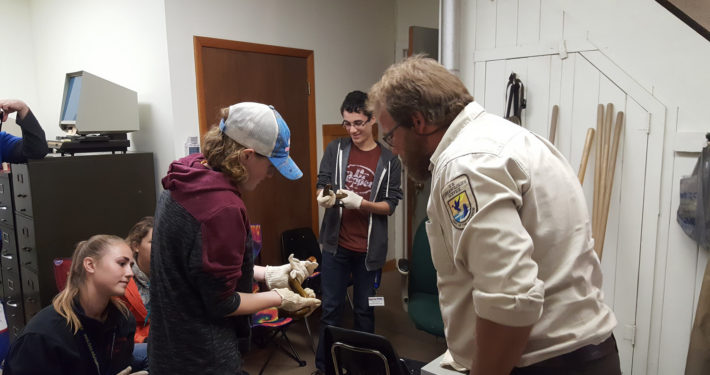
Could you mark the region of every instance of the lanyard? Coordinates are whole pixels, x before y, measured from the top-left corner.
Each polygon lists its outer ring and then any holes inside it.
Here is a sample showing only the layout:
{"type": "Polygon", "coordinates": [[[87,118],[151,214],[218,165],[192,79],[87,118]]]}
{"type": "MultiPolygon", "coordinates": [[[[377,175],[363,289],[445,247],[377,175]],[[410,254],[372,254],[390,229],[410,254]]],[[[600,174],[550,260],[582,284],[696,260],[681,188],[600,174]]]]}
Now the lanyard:
{"type": "MultiPolygon", "coordinates": [[[[102,375],[100,370],[100,366],[97,357],[90,340],[86,332],[82,331],[84,337],[88,348],[92,357],[94,363],[96,368],[97,372],[98,375],[102,375]]],[[[114,345],[116,333],[114,329],[112,339],[110,356],[110,360],[112,360],[113,353],[114,349],[114,345]]]]}

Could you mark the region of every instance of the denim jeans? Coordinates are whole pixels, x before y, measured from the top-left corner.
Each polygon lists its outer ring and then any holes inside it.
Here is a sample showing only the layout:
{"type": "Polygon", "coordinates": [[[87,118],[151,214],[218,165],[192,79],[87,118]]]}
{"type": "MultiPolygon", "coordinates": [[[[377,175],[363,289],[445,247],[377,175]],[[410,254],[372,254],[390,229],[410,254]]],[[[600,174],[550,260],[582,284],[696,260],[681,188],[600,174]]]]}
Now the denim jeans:
{"type": "Polygon", "coordinates": [[[369,306],[368,297],[376,295],[374,285],[377,271],[368,271],[365,266],[366,253],[355,252],[339,246],[335,254],[324,251],[322,255],[321,273],[322,311],[320,330],[320,337],[316,354],[316,367],[325,371],[325,355],[328,355],[329,349],[324,347],[324,334],[326,325],[341,326],[346,297],[347,288],[352,282],[353,288],[354,322],[354,329],[365,332],[374,333],[374,308],[369,306]]]}
{"type": "Polygon", "coordinates": [[[147,343],[137,343],[134,345],[133,356],[133,360],[131,365],[132,369],[132,373],[140,370],[149,370],[148,363],[147,343]]]}

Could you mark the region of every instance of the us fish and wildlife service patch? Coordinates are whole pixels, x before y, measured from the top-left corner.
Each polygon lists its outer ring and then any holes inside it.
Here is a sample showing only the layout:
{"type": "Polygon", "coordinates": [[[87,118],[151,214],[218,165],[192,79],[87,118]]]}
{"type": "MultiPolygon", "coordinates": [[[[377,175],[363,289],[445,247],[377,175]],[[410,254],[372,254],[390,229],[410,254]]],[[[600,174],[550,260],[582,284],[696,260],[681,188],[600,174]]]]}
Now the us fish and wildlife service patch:
{"type": "Polygon", "coordinates": [[[461,175],[446,184],[442,190],[442,197],[445,205],[448,209],[448,213],[454,227],[460,229],[464,228],[469,219],[477,212],[477,202],[467,175],[461,175]]]}

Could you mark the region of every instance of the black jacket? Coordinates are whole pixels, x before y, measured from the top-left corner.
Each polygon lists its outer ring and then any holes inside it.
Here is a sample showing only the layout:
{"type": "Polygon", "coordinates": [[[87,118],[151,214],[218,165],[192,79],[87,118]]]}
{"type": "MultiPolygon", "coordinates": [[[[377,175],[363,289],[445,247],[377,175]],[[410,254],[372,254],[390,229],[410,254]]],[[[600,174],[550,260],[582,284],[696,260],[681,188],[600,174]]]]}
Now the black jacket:
{"type": "MultiPolygon", "coordinates": [[[[393,214],[397,205],[402,198],[403,194],[401,188],[401,164],[397,156],[385,147],[381,147],[381,154],[376,167],[372,191],[369,201],[374,202],[386,201],[390,207],[389,215],[393,214]]],[[[345,173],[349,160],[349,155],[352,145],[351,137],[343,137],[335,140],[328,144],[320,165],[317,184],[317,189],[323,189],[326,184],[331,184],[334,190],[344,188],[345,173]]],[[[378,270],[384,265],[387,256],[388,234],[387,228],[388,220],[388,215],[370,214],[368,238],[368,249],[366,257],[366,268],[370,271],[378,270]]],[[[323,245],[323,250],[334,254],[338,247],[341,222],[341,208],[333,207],[326,209],[321,226],[319,242],[323,245]]]]}
{"type": "Polygon", "coordinates": [[[114,375],[131,364],[134,343],[135,321],[131,313],[125,316],[109,302],[107,319],[103,323],[85,316],[79,304],[74,305],[83,327],[76,335],[63,316],[58,314],[52,305],[47,306],[32,318],[19,337],[10,347],[5,363],[3,375],[27,375],[32,374],[55,375],[97,375],[97,369],[85,337],[87,336],[96,355],[102,375],[114,375]]]}

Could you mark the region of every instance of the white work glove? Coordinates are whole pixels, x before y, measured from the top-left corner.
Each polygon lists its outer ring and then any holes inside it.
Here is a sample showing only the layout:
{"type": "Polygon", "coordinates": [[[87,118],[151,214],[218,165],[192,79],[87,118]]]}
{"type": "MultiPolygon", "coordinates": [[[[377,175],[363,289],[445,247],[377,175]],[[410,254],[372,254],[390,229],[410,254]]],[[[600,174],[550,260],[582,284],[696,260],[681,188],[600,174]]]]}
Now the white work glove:
{"type": "Polygon", "coordinates": [[[323,195],[323,190],[321,190],[317,195],[317,201],[319,206],[326,208],[331,208],[335,204],[336,198],[335,194],[331,189],[328,195],[324,196],[323,195]]]}
{"type": "Polygon", "coordinates": [[[313,312],[321,303],[320,299],[312,298],[306,298],[299,295],[287,288],[278,288],[273,290],[280,295],[282,299],[281,304],[277,307],[289,312],[295,312],[305,308],[309,308],[309,311],[306,316],[313,312]]]}
{"type": "Polygon", "coordinates": [[[132,369],[131,366],[128,366],[128,367],[116,374],[119,375],[147,375],[149,374],[148,371],[140,371],[132,373],[131,372],[132,369]]]}
{"type": "Polygon", "coordinates": [[[289,278],[297,280],[301,285],[305,279],[313,274],[313,273],[318,266],[318,262],[312,262],[308,260],[299,260],[292,255],[294,254],[290,254],[289,258],[289,263],[292,268],[289,274],[289,278]]]}
{"type": "Polygon", "coordinates": [[[310,261],[301,261],[295,258],[293,254],[290,254],[288,259],[290,263],[279,266],[266,266],[265,275],[265,281],[269,289],[282,288],[288,288],[289,286],[288,282],[289,277],[296,280],[301,283],[309,276],[313,273],[318,264],[310,261]]]}
{"type": "Polygon", "coordinates": [[[340,200],[343,204],[345,208],[350,209],[359,209],[361,205],[363,198],[359,195],[353,192],[348,190],[341,189],[337,191],[338,194],[343,193],[348,195],[340,200]]]}
{"type": "Polygon", "coordinates": [[[306,297],[311,298],[316,298],[316,296],[314,290],[310,288],[303,288],[306,294],[306,297]]]}
{"type": "Polygon", "coordinates": [[[449,350],[447,349],[440,363],[440,367],[444,368],[448,367],[452,368],[457,371],[461,372],[465,372],[469,370],[465,367],[456,362],[453,358],[449,350]]]}

